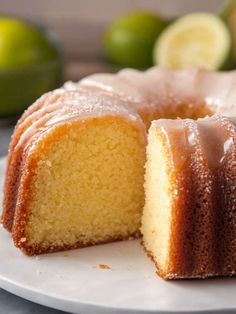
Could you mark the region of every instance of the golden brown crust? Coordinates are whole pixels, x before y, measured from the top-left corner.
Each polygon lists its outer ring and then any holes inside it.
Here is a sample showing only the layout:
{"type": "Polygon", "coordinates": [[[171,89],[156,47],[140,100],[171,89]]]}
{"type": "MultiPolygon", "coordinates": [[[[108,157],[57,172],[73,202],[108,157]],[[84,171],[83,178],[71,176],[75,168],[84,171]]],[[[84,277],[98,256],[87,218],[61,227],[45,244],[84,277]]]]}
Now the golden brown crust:
{"type": "Polygon", "coordinates": [[[10,145],[9,150],[7,164],[6,176],[5,180],[4,191],[3,210],[1,218],[1,222],[5,228],[9,231],[11,231],[13,222],[18,190],[21,174],[22,154],[23,156],[24,145],[17,146],[18,143],[23,133],[36,121],[44,114],[44,112],[36,113],[44,106],[46,101],[50,101],[52,104],[58,97],[57,93],[56,95],[50,92],[42,97],[27,110],[25,112],[19,120],[15,128],[10,145]]]}
{"type": "Polygon", "coordinates": [[[236,271],[232,270],[211,273],[195,274],[191,272],[185,272],[180,274],[179,272],[175,273],[165,273],[161,271],[151,251],[147,250],[143,241],[140,241],[141,244],[148,257],[152,260],[156,267],[156,274],[163,279],[167,281],[175,279],[180,280],[182,280],[205,279],[217,277],[232,277],[236,276],[236,271]]]}
{"type": "MultiPolygon", "coordinates": [[[[97,243],[92,243],[92,242],[84,244],[85,243],[79,243],[79,242],[73,245],[53,246],[51,246],[46,249],[45,249],[40,246],[29,246],[28,247],[27,242],[21,241],[16,242],[17,240],[14,241],[15,246],[21,249],[25,254],[29,256],[33,256],[41,254],[52,253],[63,251],[80,248],[85,248],[91,246],[99,245],[114,242],[133,239],[136,239],[140,237],[140,233],[136,233],[128,237],[118,236],[116,237],[112,237],[105,241],[97,243]]],[[[24,241],[24,236],[23,239],[24,241]]]]}

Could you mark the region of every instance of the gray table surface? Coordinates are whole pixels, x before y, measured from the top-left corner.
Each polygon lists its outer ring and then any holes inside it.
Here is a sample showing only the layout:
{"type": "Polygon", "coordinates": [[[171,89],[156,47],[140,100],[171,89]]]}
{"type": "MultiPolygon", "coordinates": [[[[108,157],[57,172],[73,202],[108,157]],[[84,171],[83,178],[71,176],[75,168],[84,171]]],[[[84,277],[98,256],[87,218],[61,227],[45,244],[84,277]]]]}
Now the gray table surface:
{"type": "MultiPolygon", "coordinates": [[[[36,314],[54,314],[59,313],[63,314],[64,312],[56,310],[43,306],[37,304],[23,299],[5,291],[0,288],[0,314],[29,314],[33,313],[36,314]]],[[[3,121],[5,122],[0,122],[0,157],[5,156],[7,153],[8,148],[11,135],[14,127],[12,122],[11,123],[3,121]]]]}

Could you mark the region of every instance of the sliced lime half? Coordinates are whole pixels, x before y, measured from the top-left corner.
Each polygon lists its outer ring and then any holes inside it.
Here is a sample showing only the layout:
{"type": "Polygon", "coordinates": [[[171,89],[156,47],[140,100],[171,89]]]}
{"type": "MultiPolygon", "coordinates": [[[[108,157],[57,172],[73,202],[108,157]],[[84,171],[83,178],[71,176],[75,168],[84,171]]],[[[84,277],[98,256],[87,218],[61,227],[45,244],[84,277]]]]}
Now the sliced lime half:
{"type": "Polygon", "coordinates": [[[154,63],[165,67],[174,68],[186,68],[203,67],[209,69],[222,69],[227,68],[231,53],[232,42],[230,33],[226,25],[218,16],[208,13],[192,13],[194,14],[189,14],[177,20],[164,30],[156,42],[154,48],[153,55],[154,63]]]}

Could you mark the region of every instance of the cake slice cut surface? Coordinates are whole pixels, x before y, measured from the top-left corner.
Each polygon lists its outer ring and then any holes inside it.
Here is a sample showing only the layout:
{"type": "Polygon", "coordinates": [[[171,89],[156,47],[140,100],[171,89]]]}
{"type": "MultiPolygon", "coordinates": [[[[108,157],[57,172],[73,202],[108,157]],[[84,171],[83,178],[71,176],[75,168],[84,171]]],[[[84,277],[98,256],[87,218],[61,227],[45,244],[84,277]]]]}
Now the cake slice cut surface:
{"type": "Polygon", "coordinates": [[[28,139],[31,144],[25,146],[22,158],[22,171],[19,186],[12,230],[13,238],[16,245],[29,255],[97,244],[137,236],[144,202],[144,195],[142,186],[144,171],[143,166],[145,158],[144,142],[145,142],[144,132],[141,125],[127,116],[103,114],[103,116],[80,119],[64,120],[39,133],[28,139]]]}
{"type": "Polygon", "coordinates": [[[141,231],[143,235],[143,243],[146,250],[157,266],[157,273],[165,279],[182,278],[203,278],[215,276],[231,276],[236,274],[236,257],[234,253],[236,249],[235,238],[236,233],[235,214],[235,205],[236,196],[233,191],[236,185],[235,161],[236,139],[235,119],[217,116],[196,120],[158,120],[153,122],[149,131],[145,180],[145,189],[146,199],[142,221],[141,231]]]}

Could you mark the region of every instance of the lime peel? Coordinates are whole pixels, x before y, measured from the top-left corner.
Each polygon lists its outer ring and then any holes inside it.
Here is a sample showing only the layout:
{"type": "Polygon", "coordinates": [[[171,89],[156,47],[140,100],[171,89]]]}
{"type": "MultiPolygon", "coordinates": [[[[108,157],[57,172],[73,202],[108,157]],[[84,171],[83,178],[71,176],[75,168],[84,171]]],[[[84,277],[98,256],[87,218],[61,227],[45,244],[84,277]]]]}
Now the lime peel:
{"type": "Polygon", "coordinates": [[[123,16],[114,21],[106,31],[103,38],[103,48],[105,57],[112,63],[127,67],[144,68],[152,65],[152,51],[156,39],[168,24],[163,18],[146,11],[137,11],[123,16]]]}

